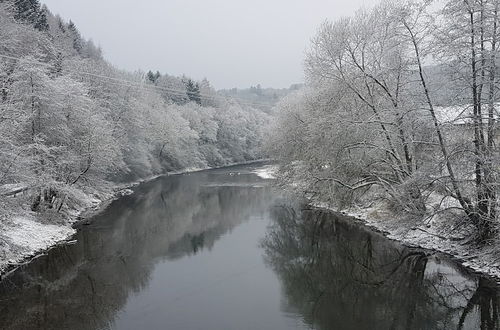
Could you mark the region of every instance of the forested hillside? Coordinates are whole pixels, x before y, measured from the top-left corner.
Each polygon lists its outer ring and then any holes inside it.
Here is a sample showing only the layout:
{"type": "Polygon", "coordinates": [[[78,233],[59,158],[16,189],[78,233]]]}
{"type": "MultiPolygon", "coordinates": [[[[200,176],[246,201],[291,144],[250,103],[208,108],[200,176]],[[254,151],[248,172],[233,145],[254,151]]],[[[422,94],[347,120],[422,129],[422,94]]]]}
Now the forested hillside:
{"type": "Polygon", "coordinates": [[[387,210],[392,212],[384,217],[400,219],[393,227],[433,232],[435,237],[450,236],[465,237],[476,243],[489,244],[496,240],[498,231],[499,198],[498,98],[499,0],[457,1],[452,0],[430,6],[431,1],[385,1],[371,9],[359,10],[355,16],[323,23],[313,39],[305,61],[307,87],[282,101],[279,106],[277,123],[269,149],[281,160],[281,181],[300,190],[317,202],[326,202],[338,209],[347,209],[358,206],[379,208],[371,214],[387,210]]]}
{"type": "Polygon", "coordinates": [[[298,90],[304,86],[301,84],[294,84],[287,88],[280,89],[272,88],[264,88],[259,84],[256,86],[252,86],[246,89],[239,89],[235,88],[231,89],[227,89],[218,91],[219,93],[228,97],[237,98],[246,102],[250,102],[256,106],[266,111],[266,107],[269,111],[269,106],[274,106],[284,97],[293,92],[298,90]]]}
{"type": "Polygon", "coordinates": [[[0,186],[1,199],[0,214],[2,221],[7,221],[22,209],[55,214],[71,208],[86,196],[108,191],[118,182],[128,182],[173,170],[210,167],[251,160],[261,157],[261,146],[266,126],[270,119],[268,108],[256,108],[249,102],[243,103],[219,96],[206,79],[198,82],[186,77],[175,77],[157,72],[124,72],[114,67],[103,58],[101,50],[92,41],[84,39],[75,24],[53,14],[36,0],[1,0],[0,5],[0,186]],[[13,193],[23,192],[22,198],[11,198],[13,193]]]}

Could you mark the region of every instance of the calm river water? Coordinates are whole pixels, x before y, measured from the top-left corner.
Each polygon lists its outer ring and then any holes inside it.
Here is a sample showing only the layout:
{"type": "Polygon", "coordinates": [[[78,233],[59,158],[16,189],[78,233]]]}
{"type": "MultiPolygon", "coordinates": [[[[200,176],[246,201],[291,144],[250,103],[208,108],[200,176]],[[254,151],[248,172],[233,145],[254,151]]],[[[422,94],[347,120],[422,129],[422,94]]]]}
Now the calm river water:
{"type": "Polygon", "coordinates": [[[174,329],[232,330],[257,329],[498,329],[499,305],[498,289],[493,281],[469,274],[445,257],[417,249],[407,248],[361,227],[351,219],[319,210],[306,209],[297,202],[286,198],[272,186],[272,181],[259,178],[254,171],[264,165],[251,165],[166,177],[138,186],[132,195],[117,200],[76,234],[76,243],[57,248],[18,270],[0,283],[0,329],[174,329]]]}

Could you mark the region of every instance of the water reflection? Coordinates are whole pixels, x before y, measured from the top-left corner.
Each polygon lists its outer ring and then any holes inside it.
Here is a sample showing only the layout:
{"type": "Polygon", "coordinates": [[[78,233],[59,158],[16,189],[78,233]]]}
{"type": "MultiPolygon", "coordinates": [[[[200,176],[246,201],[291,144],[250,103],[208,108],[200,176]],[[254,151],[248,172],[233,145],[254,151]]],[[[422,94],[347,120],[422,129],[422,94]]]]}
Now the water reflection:
{"type": "Polygon", "coordinates": [[[229,170],[214,171],[166,178],[139,187],[133,195],[125,197],[115,202],[89,226],[84,227],[77,235],[77,243],[52,250],[49,254],[34,261],[0,283],[0,329],[106,329],[112,327],[116,316],[126,303],[129,296],[142,290],[148,285],[154,266],[161,261],[172,260],[196,254],[205,249],[210,250],[218,239],[239,224],[267,211],[274,195],[271,189],[249,172],[252,168],[236,168],[229,170]]]}
{"type": "Polygon", "coordinates": [[[316,329],[498,329],[498,289],[495,284],[485,279],[464,274],[464,270],[458,269],[447,261],[419,250],[405,247],[362,229],[353,222],[320,210],[300,210],[296,207],[282,206],[274,209],[273,216],[274,221],[263,243],[267,262],[282,280],[285,299],[283,310],[302,315],[305,323],[316,329]]]}
{"type": "Polygon", "coordinates": [[[21,269],[0,283],[0,329],[7,329],[233,329],[485,329],[498,329],[498,288],[487,279],[472,276],[445,259],[417,249],[407,248],[357,226],[354,221],[316,210],[302,210],[289,201],[278,200],[279,194],[264,181],[251,174],[252,166],[226,169],[161,179],[138,187],[133,195],[118,200],[77,234],[77,243],[58,248],[21,269]],[[265,235],[261,250],[256,243],[265,235]],[[268,267],[262,261],[262,252],[268,267]]]}

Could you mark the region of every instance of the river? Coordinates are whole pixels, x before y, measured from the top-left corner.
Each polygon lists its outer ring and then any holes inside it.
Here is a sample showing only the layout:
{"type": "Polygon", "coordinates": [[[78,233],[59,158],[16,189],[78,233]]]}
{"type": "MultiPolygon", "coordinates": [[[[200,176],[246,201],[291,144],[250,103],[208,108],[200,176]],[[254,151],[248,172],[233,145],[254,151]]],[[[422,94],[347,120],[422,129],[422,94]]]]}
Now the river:
{"type": "Polygon", "coordinates": [[[325,211],[307,208],[298,201],[287,197],[269,181],[258,177],[254,171],[265,165],[254,164],[160,178],[136,187],[133,194],[118,199],[79,230],[73,243],[55,248],[16,271],[0,283],[0,329],[178,329],[229,330],[260,329],[498,329],[499,307],[498,289],[494,281],[472,274],[444,256],[419,249],[405,247],[365,228],[352,219],[325,211]]]}

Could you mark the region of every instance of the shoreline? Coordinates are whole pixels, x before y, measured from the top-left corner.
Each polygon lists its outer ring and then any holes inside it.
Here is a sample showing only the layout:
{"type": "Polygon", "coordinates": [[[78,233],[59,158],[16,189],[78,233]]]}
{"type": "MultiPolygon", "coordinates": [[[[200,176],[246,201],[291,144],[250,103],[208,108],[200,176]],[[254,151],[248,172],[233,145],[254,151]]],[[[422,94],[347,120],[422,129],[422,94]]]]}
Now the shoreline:
{"type": "Polygon", "coordinates": [[[309,200],[308,204],[312,207],[352,218],[367,228],[381,234],[387,239],[398,242],[405,246],[413,248],[418,248],[445,255],[461,266],[476,274],[489,278],[500,285],[500,257],[495,260],[493,251],[488,251],[488,247],[478,248],[466,243],[462,240],[458,240],[450,236],[446,237],[431,231],[433,230],[416,227],[408,229],[396,229],[391,226],[392,219],[388,221],[383,219],[370,217],[368,212],[378,208],[359,208],[355,211],[339,210],[322,203],[314,202],[309,200]]]}
{"type": "MultiPolygon", "coordinates": [[[[308,204],[315,208],[350,217],[365,227],[378,233],[389,239],[409,247],[418,248],[445,255],[458,264],[474,273],[488,277],[500,284],[500,258],[494,261],[492,251],[487,251],[487,248],[478,249],[452,237],[444,237],[428,228],[424,229],[416,227],[409,230],[397,229],[390,225],[394,223],[395,219],[379,218],[370,217],[370,212],[377,211],[383,211],[382,207],[374,207],[366,208],[356,207],[349,210],[339,210],[324,203],[308,200],[308,204]]],[[[235,163],[217,167],[195,168],[188,168],[181,170],[153,176],[126,184],[116,185],[108,198],[101,200],[96,204],[76,211],[75,215],[70,216],[69,221],[63,227],[71,231],[63,238],[54,240],[44,247],[25,252],[20,251],[15,260],[0,261],[0,282],[21,267],[27,265],[32,261],[47,254],[53,249],[74,242],[75,233],[83,226],[90,223],[92,218],[102,212],[114,201],[122,197],[133,193],[132,189],[142,184],[164,177],[187,174],[236,166],[269,162],[269,159],[260,159],[246,162],[235,163]]],[[[275,179],[271,168],[268,173],[263,173],[263,178],[275,179]]]]}
{"type": "MultiPolygon", "coordinates": [[[[495,251],[492,246],[482,247],[476,247],[466,242],[466,237],[457,237],[443,229],[451,226],[445,218],[436,217],[429,221],[427,226],[416,225],[410,226],[401,226],[400,220],[382,202],[372,201],[369,207],[355,206],[340,210],[324,202],[312,200],[299,191],[295,190],[296,186],[291,185],[280,186],[285,190],[305,198],[308,206],[349,217],[370,230],[379,233],[389,240],[395,241],[407,247],[418,248],[445,255],[458,264],[473,273],[490,278],[500,285],[500,256],[495,257],[495,251]]],[[[267,177],[276,179],[277,168],[266,173],[267,177]]]]}
{"type": "MultiPolygon", "coordinates": [[[[62,235],[47,235],[47,241],[45,246],[34,248],[29,251],[20,251],[10,258],[5,260],[0,260],[0,281],[2,281],[19,268],[28,264],[32,261],[47,254],[52,249],[72,243],[77,232],[81,227],[91,222],[90,220],[108,207],[114,201],[122,197],[133,193],[133,188],[160,178],[175,175],[180,175],[243,165],[249,165],[271,161],[268,159],[261,159],[243,162],[233,163],[221,166],[200,168],[187,168],[182,170],[169,172],[134,181],[129,183],[118,184],[112,188],[113,192],[101,200],[94,199],[94,204],[83,208],[79,210],[74,210],[75,213],[69,216],[67,222],[63,225],[58,225],[60,231],[67,231],[62,235]]],[[[31,218],[27,221],[47,227],[57,225],[43,225],[37,222],[37,217],[33,214],[31,218]]]]}

